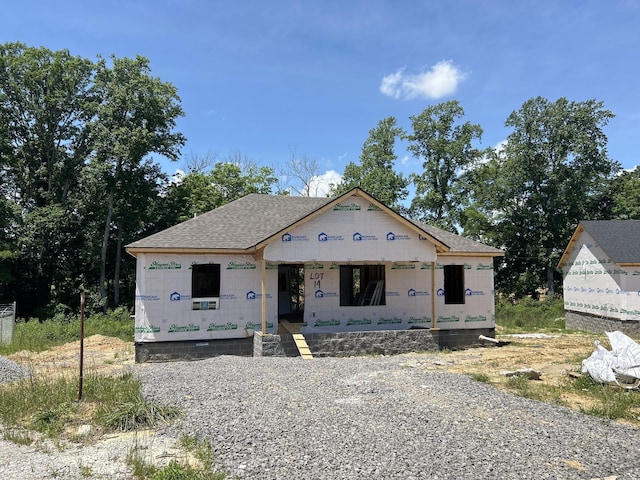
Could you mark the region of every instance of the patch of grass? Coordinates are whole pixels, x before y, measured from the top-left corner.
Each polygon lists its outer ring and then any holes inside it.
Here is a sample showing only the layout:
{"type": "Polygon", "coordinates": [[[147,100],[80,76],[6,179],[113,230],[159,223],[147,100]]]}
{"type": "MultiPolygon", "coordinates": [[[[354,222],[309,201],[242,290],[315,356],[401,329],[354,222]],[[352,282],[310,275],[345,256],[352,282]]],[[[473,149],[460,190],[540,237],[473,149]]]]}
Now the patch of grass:
{"type": "Polygon", "coordinates": [[[574,381],[570,387],[576,392],[588,397],[592,400],[592,405],[581,409],[584,413],[608,419],[623,419],[632,421],[636,423],[640,423],[640,393],[636,390],[629,390],[613,385],[604,385],[597,383],[588,375],[583,375],[574,381]]]}
{"type": "MultiPolygon", "coordinates": [[[[55,346],[79,340],[80,336],[80,320],[79,315],[60,314],[56,314],[52,319],[41,322],[37,319],[20,320],[14,325],[13,340],[10,344],[0,344],[0,355],[7,355],[23,350],[38,352],[43,351],[55,346]]],[[[119,338],[126,341],[133,341],[134,325],[129,312],[126,308],[119,308],[105,314],[101,313],[92,315],[85,319],[85,337],[97,334],[119,338]]]]}
{"type": "Polygon", "coordinates": [[[98,410],[97,417],[98,423],[106,427],[110,430],[119,431],[131,431],[143,428],[150,428],[174,418],[179,414],[179,408],[171,406],[166,406],[146,401],[141,397],[116,405],[103,407],[98,410]]]}
{"type": "Polygon", "coordinates": [[[18,445],[23,445],[27,446],[33,444],[35,440],[27,433],[22,431],[5,431],[3,434],[3,439],[11,442],[18,445]]]}
{"type": "Polygon", "coordinates": [[[162,406],[145,400],[142,395],[140,381],[129,373],[116,377],[109,377],[92,374],[85,375],[83,386],[83,401],[77,402],[79,382],[78,377],[69,376],[51,377],[34,376],[20,381],[0,386],[0,420],[6,425],[31,428],[51,437],[58,436],[68,428],[91,422],[101,426],[108,431],[124,431],[152,427],[176,417],[180,410],[176,407],[162,406]]]}
{"type": "Polygon", "coordinates": [[[130,451],[127,457],[127,462],[132,468],[134,477],[138,479],[161,480],[226,480],[227,474],[214,468],[213,453],[210,443],[195,437],[187,436],[180,439],[180,444],[185,451],[191,454],[198,461],[198,465],[193,465],[187,462],[184,463],[177,460],[171,460],[170,463],[163,467],[159,467],[148,461],[141,452],[139,448],[135,448],[130,451]]]}
{"type": "Polygon", "coordinates": [[[88,466],[84,465],[80,465],[80,472],[83,477],[91,477],[93,474],[92,469],[88,466]]]}
{"type": "Polygon", "coordinates": [[[483,383],[490,383],[490,378],[487,374],[481,373],[473,373],[469,375],[469,376],[476,381],[483,383]]]}
{"type": "Polygon", "coordinates": [[[555,332],[564,331],[565,326],[564,317],[564,305],[562,299],[548,299],[540,301],[529,298],[525,298],[516,302],[503,299],[496,299],[495,311],[496,325],[501,334],[532,332],[544,331],[547,332],[555,332]]]}

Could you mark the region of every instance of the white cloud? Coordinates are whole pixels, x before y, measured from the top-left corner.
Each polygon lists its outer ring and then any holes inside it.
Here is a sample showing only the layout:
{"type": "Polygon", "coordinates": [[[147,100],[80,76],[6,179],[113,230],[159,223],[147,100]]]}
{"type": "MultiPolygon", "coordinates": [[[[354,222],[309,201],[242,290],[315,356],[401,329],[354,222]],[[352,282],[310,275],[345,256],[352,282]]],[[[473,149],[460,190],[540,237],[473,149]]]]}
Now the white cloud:
{"type": "Polygon", "coordinates": [[[384,77],[380,86],[380,91],[385,95],[398,99],[409,100],[417,98],[438,99],[454,93],[457,89],[459,83],[464,80],[465,74],[450,61],[441,61],[432,66],[430,70],[415,74],[406,74],[404,68],[384,77]]]}
{"type": "MultiPolygon", "coordinates": [[[[334,170],[329,170],[321,175],[312,177],[309,183],[309,197],[325,197],[328,195],[331,185],[336,185],[342,182],[342,176],[334,170]]],[[[307,195],[306,188],[302,195],[307,195]]]]}
{"type": "Polygon", "coordinates": [[[174,174],[172,175],[170,179],[170,183],[178,185],[182,184],[182,182],[185,176],[185,172],[184,171],[180,169],[176,169],[174,174]]]}

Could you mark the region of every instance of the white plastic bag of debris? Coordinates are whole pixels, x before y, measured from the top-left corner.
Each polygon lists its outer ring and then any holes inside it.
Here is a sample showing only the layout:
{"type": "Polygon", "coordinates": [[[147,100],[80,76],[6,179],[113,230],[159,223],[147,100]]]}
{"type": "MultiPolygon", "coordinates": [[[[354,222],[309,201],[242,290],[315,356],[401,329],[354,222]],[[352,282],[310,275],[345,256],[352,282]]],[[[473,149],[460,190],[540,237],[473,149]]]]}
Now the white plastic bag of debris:
{"type": "Polygon", "coordinates": [[[596,382],[603,383],[613,383],[625,388],[637,388],[640,384],[640,345],[620,331],[606,332],[610,342],[612,350],[610,352],[597,341],[595,343],[596,349],[591,356],[582,362],[582,373],[588,373],[596,382]]]}

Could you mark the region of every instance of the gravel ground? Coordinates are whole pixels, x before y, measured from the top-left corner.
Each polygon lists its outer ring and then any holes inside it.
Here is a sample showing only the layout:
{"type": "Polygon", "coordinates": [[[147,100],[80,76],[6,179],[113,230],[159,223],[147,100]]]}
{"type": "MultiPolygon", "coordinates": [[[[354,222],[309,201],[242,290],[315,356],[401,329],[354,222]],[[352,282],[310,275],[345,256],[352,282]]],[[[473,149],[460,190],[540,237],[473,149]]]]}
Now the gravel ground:
{"type": "MultiPolygon", "coordinates": [[[[576,413],[567,409],[509,395],[462,375],[423,370],[420,366],[439,360],[437,356],[399,356],[382,358],[320,359],[220,357],[201,361],[138,365],[133,368],[143,380],[145,396],[156,401],[182,406],[186,414],[177,423],[145,438],[139,433],[127,438],[107,438],[95,445],[70,444],[64,448],[48,441],[25,447],[0,439],[0,480],[55,479],[131,479],[130,469],[124,461],[134,445],[155,459],[167,457],[177,439],[186,434],[210,439],[218,463],[236,479],[405,479],[606,479],[628,480],[640,478],[640,430],[576,413]]],[[[0,356],[0,376],[7,381],[18,366],[0,356]]],[[[17,376],[27,373],[18,368],[17,376]]]]}
{"type": "Polygon", "coordinates": [[[31,371],[29,369],[14,362],[4,357],[0,356],[0,384],[8,382],[16,381],[29,376],[31,371]]]}
{"type": "Polygon", "coordinates": [[[144,382],[145,395],[160,402],[180,405],[187,412],[180,422],[164,432],[176,436],[187,434],[200,436],[211,440],[219,463],[238,479],[587,479],[597,478],[640,479],[640,430],[580,414],[567,409],[509,395],[464,376],[423,370],[409,355],[383,358],[318,359],[221,357],[195,362],[140,365],[137,370],[144,382]]]}

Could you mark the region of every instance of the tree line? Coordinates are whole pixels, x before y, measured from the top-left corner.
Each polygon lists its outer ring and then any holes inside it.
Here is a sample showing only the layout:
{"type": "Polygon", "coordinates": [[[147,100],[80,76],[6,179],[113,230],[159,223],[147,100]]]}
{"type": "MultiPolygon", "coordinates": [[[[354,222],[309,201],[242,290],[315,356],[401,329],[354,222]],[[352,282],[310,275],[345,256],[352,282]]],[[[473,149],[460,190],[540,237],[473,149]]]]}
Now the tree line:
{"type": "MultiPolygon", "coordinates": [[[[176,87],[151,75],[149,61],[143,57],[82,59],[67,52],[9,43],[0,46],[0,303],[17,300],[20,315],[44,318],[77,306],[80,290],[88,292],[89,308],[100,309],[132,304],[135,287],[135,261],[123,254],[123,245],[251,193],[312,194],[312,180],[318,173],[316,160],[292,152],[285,171],[303,186],[284,185],[275,168],[261,166],[239,152],[220,158],[212,154],[181,157],[186,138],[176,130],[176,121],[184,114],[176,87]],[[155,153],[171,160],[185,159],[188,169],[180,178],[169,179],[152,157],[155,153]]],[[[434,105],[410,118],[412,131],[404,131],[393,116],[381,120],[364,142],[359,160],[346,165],[341,183],[332,186],[331,195],[358,186],[409,217],[506,249],[507,255],[496,263],[497,290],[518,296],[530,294],[540,286],[557,284],[560,277],[554,266],[579,219],[640,218],[640,169],[619,175],[620,165],[608,157],[603,129],[614,115],[595,100],[578,102],[532,98],[505,121],[511,131],[501,148],[479,148],[482,127],[464,120],[464,110],[456,100],[434,105]],[[399,142],[422,164],[422,170],[405,177],[395,169],[399,142]]]]}

